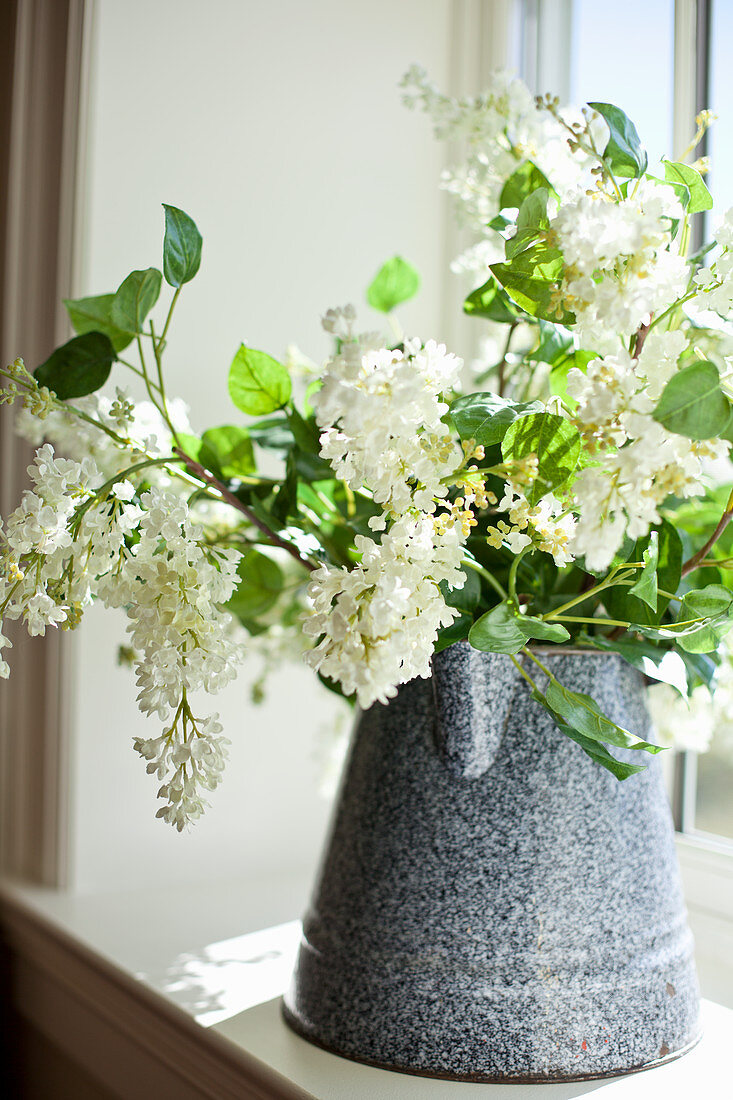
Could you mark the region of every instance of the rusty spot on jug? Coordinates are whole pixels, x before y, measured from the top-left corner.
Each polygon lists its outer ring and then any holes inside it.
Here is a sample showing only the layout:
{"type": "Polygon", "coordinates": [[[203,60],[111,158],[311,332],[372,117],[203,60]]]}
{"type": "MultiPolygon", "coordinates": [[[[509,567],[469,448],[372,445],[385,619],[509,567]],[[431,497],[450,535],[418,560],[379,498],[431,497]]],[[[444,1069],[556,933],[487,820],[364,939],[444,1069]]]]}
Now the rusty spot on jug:
{"type": "Polygon", "coordinates": [[[663,1043],[660,1048],[659,1053],[659,1057],[665,1057],[669,1054],[670,1048],[666,1043],[663,1043]]]}
{"type": "Polygon", "coordinates": [[[666,991],[670,997],[674,996],[676,993],[675,987],[670,981],[666,985],[666,991]]]}

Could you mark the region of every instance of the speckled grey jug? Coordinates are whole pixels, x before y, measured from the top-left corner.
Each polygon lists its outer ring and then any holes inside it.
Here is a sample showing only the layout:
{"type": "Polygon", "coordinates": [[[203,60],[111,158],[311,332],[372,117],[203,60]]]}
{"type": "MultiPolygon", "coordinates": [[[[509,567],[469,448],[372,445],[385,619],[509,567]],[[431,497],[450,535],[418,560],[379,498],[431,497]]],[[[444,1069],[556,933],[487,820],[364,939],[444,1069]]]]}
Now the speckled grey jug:
{"type": "MultiPolygon", "coordinates": [[[[545,711],[531,700],[526,685],[508,657],[477,653],[461,642],[435,657],[432,680],[408,683],[388,706],[374,705],[358,722],[326,853],[305,923],[298,963],[284,1009],[287,1022],[304,1037],[346,1057],[412,1073],[478,1081],[551,1081],[611,1075],[647,1068],[685,1052],[698,1038],[698,989],[659,759],[643,755],[647,770],[620,783],[556,730],[545,711]]],[[[641,677],[617,656],[556,651],[545,659],[562,684],[591,694],[616,721],[647,739],[649,735],[641,677]]]]}

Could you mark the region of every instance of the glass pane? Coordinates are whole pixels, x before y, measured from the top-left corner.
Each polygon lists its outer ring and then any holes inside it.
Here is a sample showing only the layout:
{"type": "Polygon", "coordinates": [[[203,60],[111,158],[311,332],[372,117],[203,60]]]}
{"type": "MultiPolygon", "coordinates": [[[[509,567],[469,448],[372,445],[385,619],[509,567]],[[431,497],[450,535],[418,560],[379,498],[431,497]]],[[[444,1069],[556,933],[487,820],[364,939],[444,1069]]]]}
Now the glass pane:
{"type": "Polygon", "coordinates": [[[573,3],[571,102],[581,104],[589,100],[613,103],[625,111],[634,122],[653,165],[663,155],[671,155],[673,80],[674,0],[619,0],[611,5],[601,5],[595,0],[577,0],[573,3]]]}
{"type": "Polygon", "coordinates": [[[708,133],[708,150],[711,157],[711,170],[707,181],[715,198],[716,210],[722,213],[733,204],[733,68],[730,62],[730,44],[733,40],[733,5],[726,3],[713,3],[712,8],[710,43],[710,61],[709,106],[719,117],[708,133]]]}
{"type": "Polygon", "coordinates": [[[717,834],[733,839],[733,744],[727,744],[719,738],[715,738],[709,752],[699,755],[697,763],[697,793],[695,817],[695,825],[697,829],[717,834]]]}

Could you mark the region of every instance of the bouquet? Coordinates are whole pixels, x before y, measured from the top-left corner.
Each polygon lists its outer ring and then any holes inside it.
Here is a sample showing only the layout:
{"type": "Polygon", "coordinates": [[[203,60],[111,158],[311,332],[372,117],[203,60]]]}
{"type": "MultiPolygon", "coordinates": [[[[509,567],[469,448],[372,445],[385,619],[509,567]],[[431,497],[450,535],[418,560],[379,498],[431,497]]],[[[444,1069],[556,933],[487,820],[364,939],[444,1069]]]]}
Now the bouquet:
{"type": "Polygon", "coordinates": [[[499,72],[485,95],[460,102],[442,95],[416,67],[403,80],[406,101],[431,115],[438,138],[463,142],[467,159],[444,179],[475,241],[453,266],[474,280],[463,309],[485,328],[484,356],[468,368],[442,344],[401,333],[394,310],[419,290],[419,273],[400,256],[386,262],[367,289],[367,300],[391,323],[390,335],[362,331],[353,305],[328,310],[322,319],[334,347],[322,370],[292,351],[287,363],[242,344],[229,367],[232,422],[195,434],[179,401],[168,397],[163,362],[175,308],[201,264],[202,236],[186,212],[166,204],[162,269],[134,270],[114,292],[65,302],[75,335],[31,373],[20,359],[3,371],[3,402],[22,404],[18,425],[39,447],[29,471],[32,484],[1,529],[0,610],[3,620],[22,620],[33,636],[52,626],[74,629],[93,600],[125,611],[130,635],[123,653],[136,669],[140,710],[162,722],[160,735],[133,742],[161,784],[159,816],[180,830],[204,811],[204,793],[220,783],[227,743],[217,716],[199,713],[199,691],[216,692],[233,679],[246,649],[292,639],[325,686],[363,707],[386,703],[406,680],[430,675],[432,654],[461,640],[511,660],[564,734],[621,781],[642,769],[644,754],[660,750],[612,721],[591,698],[557,681],[543,661],[543,650],[556,645],[612,652],[682,696],[713,686],[725,634],[733,621],[733,494],[728,489],[732,412],[733,210],[723,218],[708,246],[691,253],[692,221],[713,206],[702,161],[687,163],[712,117],[704,112],[687,153],[651,169],[633,123],[618,107],[597,101],[576,112],[549,97],[535,101],[520,81],[499,72]],[[118,383],[112,396],[99,393],[114,368],[116,384],[131,371],[148,395],[136,404],[118,383]]]}

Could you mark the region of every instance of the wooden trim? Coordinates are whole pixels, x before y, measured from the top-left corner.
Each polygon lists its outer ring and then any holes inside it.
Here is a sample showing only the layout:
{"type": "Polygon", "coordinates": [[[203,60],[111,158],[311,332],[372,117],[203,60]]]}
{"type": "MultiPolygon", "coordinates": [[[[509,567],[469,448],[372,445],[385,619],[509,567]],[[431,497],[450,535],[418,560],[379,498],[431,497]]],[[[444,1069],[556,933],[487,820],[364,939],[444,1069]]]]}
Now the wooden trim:
{"type": "MultiPolygon", "coordinates": [[[[84,52],[85,0],[17,0],[14,36],[10,37],[12,86],[2,114],[10,137],[6,211],[7,233],[1,258],[5,291],[2,307],[0,345],[5,362],[21,355],[32,368],[69,334],[59,311],[60,299],[72,293],[80,109],[84,52]]],[[[0,866],[7,872],[49,885],[62,885],[67,879],[69,759],[69,638],[52,629],[44,639],[29,639],[19,624],[12,624],[11,679],[0,688],[0,866]]],[[[13,413],[4,406],[0,420],[0,513],[5,514],[16,506],[25,483],[32,449],[13,434],[13,413]]]]}
{"type": "Polygon", "coordinates": [[[9,995],[18,1014],[90,1075],[123,1100],[132,1096],[139,1100],[155,1100],[173,1095],[178,1100],[310,1100],[310,1095],[219,1034],[196,1023],[190,1016],[28,907],[6,887],[0,898],[0,920],[4,940],[11,957],[9,995]]]}

